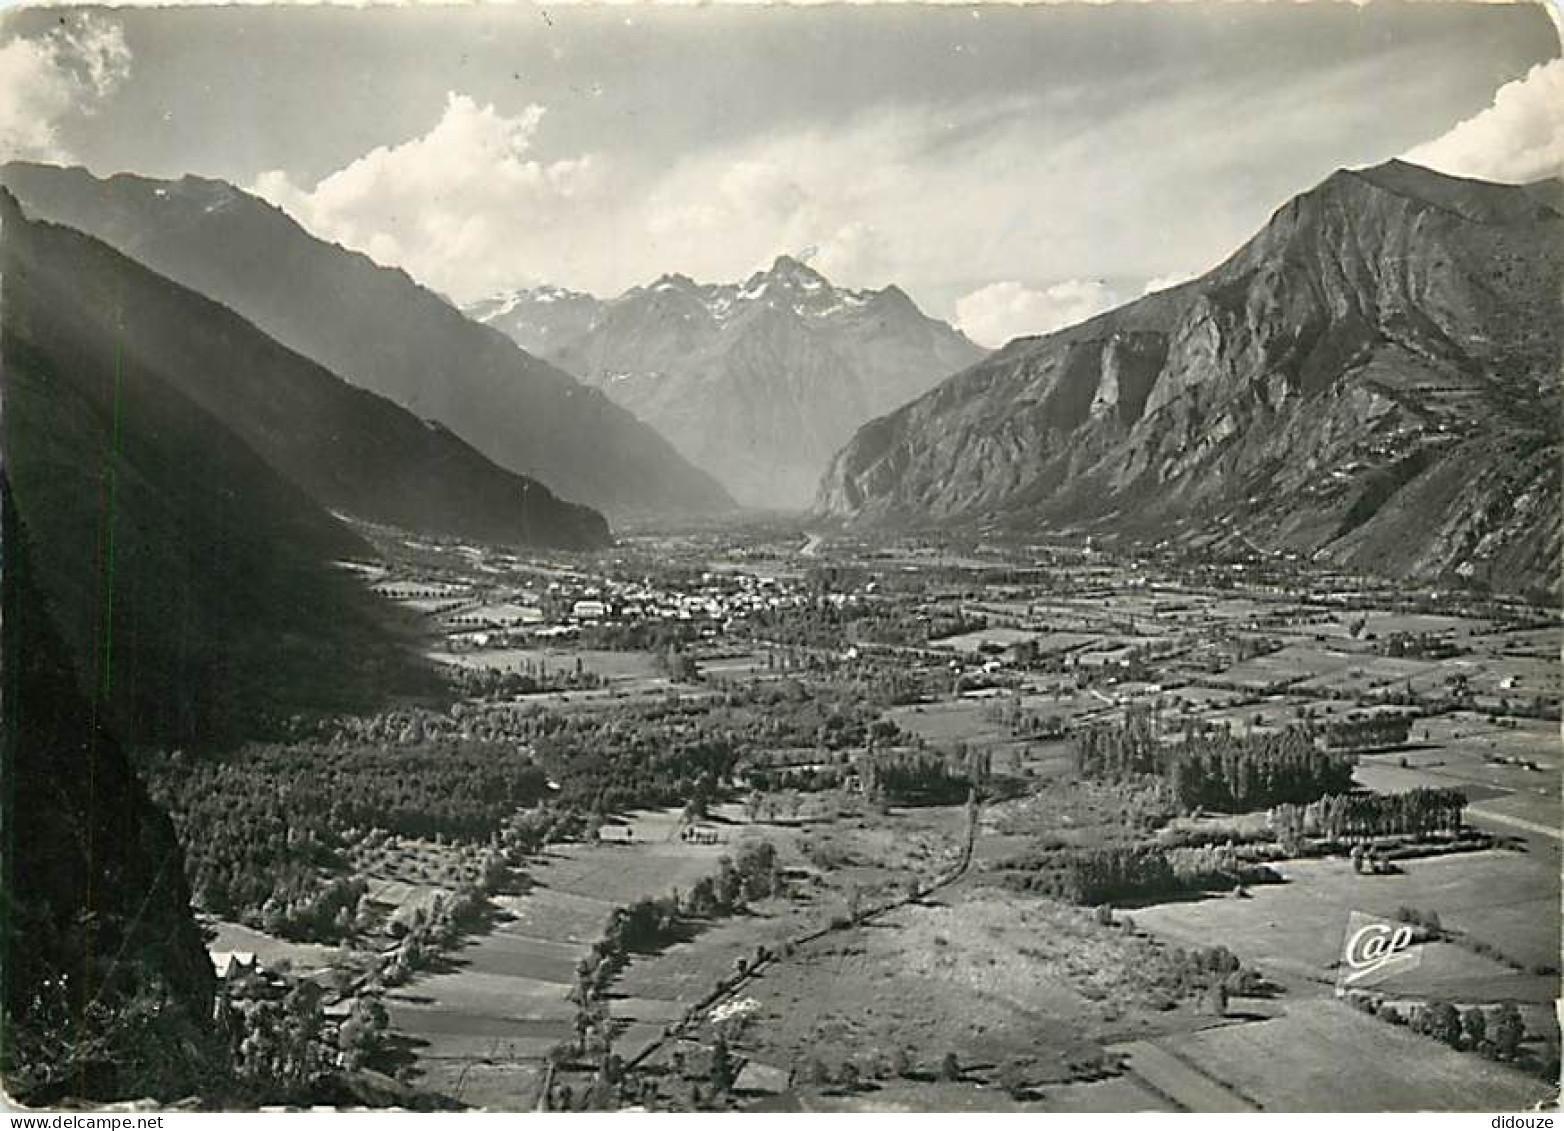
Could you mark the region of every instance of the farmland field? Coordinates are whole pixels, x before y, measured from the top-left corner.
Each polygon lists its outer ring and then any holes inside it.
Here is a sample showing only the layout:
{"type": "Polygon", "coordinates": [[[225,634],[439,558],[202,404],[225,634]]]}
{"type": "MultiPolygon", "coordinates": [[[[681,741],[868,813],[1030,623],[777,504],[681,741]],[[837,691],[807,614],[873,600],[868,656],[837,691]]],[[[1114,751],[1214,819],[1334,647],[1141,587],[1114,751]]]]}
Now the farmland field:
{"type": "Polygon", "coordinates": [[[576,1007],[568,1000],[576,960],[599,935],[612,908],[642,897],[685,887],[714,870],[718,856],[732,849],[731,843],[693,844],[677,837],[678,812],[633,813],[625,825],[633,831],[632,843],[568,844],[551,847],[528,870],[532,886],[525,894],[494,897],[500,915],[491,930],[457,948],[442,965],[386,996],[394,1033],[409,1043],[420,1083],[467,1104],[515,1110],[533,1105],[547,1051],[569,1034],[576,1007]]]}
{"type": "MultiPolygon", "coordinates": [[[[1185,944],[1222,942],[1267,972],[1323,987],[1331,984],[1351,910],[1392,918],[1401,906],[1436,912],[1444,926],[1484,941],[1526,966],[1558,962],[1559,907],[1551,888],[1558,873],[1558,855],[1494,850],[1403,861],[1403,875],[1358,876],[1344,859],[1299,860],[1276,866],[1288,882],[1254,887],[1247,899],[1222,898],[1162,904],[1134,910],[1135,922],[1158,934],[1185,944]]],[[[1549,1001],[1558,995],[1558,976],[1514,971],[1451,945],[1430,945],[1423,966],[1397,978],[1392,988],[1408,993],[1469,994],[1475,998],[1549,1001]]]]}
{"type": "MultiPolygon", "coordinates": [[[[1089,1110],[1102,1105],[1161,1106],[1156,1094],[1123,1077],[1089,1085],[1075,1078],[1076,1060],[1101,1053],[1102,1044],[1135,1036],[1153,1036],[1218,1022],[1183,1007],[1153,1008],[1121,971],[1138,942],[1121,930],[1096,924],[1089,913],[1039,900],[1013,900],[994,890],[961,884],[940,897],[901,907],[863,927],[829,933],[745,984],[741,994],[756,1004],[737,1042],[745,1056],[792,1073],[801,1082],[835,1074],[850,1061],[871,1084],[866,1094],[834,1097],[828,1089],[811,1091],[800,1102],[824,1110],[893,1110],[948,1087],[931,1081],[941,1057],[954,1052],[966,1080],[990,1083],[990,1090],[946,1101],[966,1110],[1089,1110]],[[1029,1093],[1019,1105],[991,1084],[1002,1065],[1018,1062],[1030,1082],[1029,1093]],[[901,1074],[887,1068],[900,1057],[910,1067],[901,1074]]],[[[626,981],[644,987],[654,967],[671,976],[676,948],[626,981]]]]}
{"type": "Polygon", "coordinates": [[[1561,826],[1559,748],[1556,725],[1543,721],[1516,720],[1502,727],[1473,714],[1456,714],[1418,721],[1412,733],[1417,748],[1402,755],[1375,755],[1362,759],[1354,776],[1365,786],[1385,792],[1398,792],[1420,787],[1452,787],[1462,789],[1473,802],[1467,818],[1480,825],[1486,822],[1500,832],[1529,831],[1558,840],[1561,826]]]}
{"type": "Polygon", "coordinates": [[[1457,1111],[1516,1110],[1546,1099],[1554,1090],[1539,1080],[1483,1058],[1461,1053],[1361,1014],[1330,998],[1290,1004],[1284,1016],[1239,1027],[1210,1029],[1179,1038],[1176,1048],[1183,1059],[1271,1111],[1457,1111]]]}

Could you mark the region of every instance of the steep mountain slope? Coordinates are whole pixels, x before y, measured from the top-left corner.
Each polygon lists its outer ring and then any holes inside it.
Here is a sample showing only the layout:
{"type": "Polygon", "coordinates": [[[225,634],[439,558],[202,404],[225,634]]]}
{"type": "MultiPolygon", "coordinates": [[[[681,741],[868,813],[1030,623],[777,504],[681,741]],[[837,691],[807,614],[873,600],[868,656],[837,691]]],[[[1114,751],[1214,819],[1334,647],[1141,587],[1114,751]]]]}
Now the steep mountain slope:
{"type": "Polygon", "coordinates": [[[181,392],[135,348],[138,326],[93,314],[88,280],[73,291],[73,263],[56,261],[57,234],[24,219],[10,198],[0,192],[0,367],[4,408],[0,436],[16,517],[28,532],[36,582],[67,657],[75,665],[96,720],[126,746],[208,744],[283,713],[373,706],[392,694],[428,690],[433,677],[408,654],[384,618],[389,614],[360,583],[329,563],[367,551],[357,536],[252,451],[234,431],[181,392]]]}
{"type": "Polygon", "coordinates": [[[352,383],[443,424],[502,467],[535,478],[563,496],[615,515],[717,512],[733,505],[713,479],[690,466],[660,435],[599,393],[516,347],[506,336],[473,322],[401,271],[376,266],[368,258],[313,238],[279,210],[222,182],[189,177],[169,182],[121,174],[101,181],[84,170],[10,163],[0,176],[33,215],[86,232],[157,272],[236,311],[270,337],[352,383]]]}
{"type": "Polygon", "coordinates": [[[694,463],[709,470],[742,502],[767,508],[807,507],[825,464],[859,424],[924,392],[940,379],[980,358],[985,352],[945,323],[926,317],[899,288],[860,292],[837,287],[798,260],[784,256],[742,284],[704,285],[674,274],[609,301],[555,288],[522,291],[476,306],[470,312],[592,384],[659,429],[694,463]]]}
{"type": "Polygon", "coordinates": [[[70,333],[100,350],[116,349],[157,375],[233,429],[257,453],[322,504],[337,511],[414,530],[494,542],[578,548],[600,546],[610,541],[606,522],[592,510],[561,501],[540,484],[501,469],[440,425],[426,424],[392,402],[352,386],[269,339],[228,310],[167,281],[89,237],[57,225],[32,224],[27,242],[30,300],[70,313],[70,333]]]}
{"type": "Polygon", "coordinates": [[[861,523],[979,522],[1016,529],[1092,524],[1152,538],[1215,531],[1234,543],[1310,553],[1356,568],[1424,578],[1452,574],[1508,587],[1555,584],[1560,546],[1559,438],[1560,288],[1564,280],[1564,184],[1504,186],[1447,177],[1400,161],[1369,170],[1339,172],[1283,207],[1256,237],[1209,275],[1052,334],[1017,341],[905,407],[864,427],[834,460],[819,489],[820,510],[861,523]]]}
{"type": "Polygon", "coordinates": [[[179,1098],[211,1084],[213,1035],[207,1033],[214,974],[191,910],[180,845],[171,822],[151,801],[119,742],[83,689],[93,687],[93,674],[74,664],[53,624],[35,551],[0,474],[3,527],[3,726],[0,730],[0,901],[0,980],[5,1019],[0,1062],[7,1093],[30,1105],[52,1105],[67,1095],[92,1099],[179,1098]]]}

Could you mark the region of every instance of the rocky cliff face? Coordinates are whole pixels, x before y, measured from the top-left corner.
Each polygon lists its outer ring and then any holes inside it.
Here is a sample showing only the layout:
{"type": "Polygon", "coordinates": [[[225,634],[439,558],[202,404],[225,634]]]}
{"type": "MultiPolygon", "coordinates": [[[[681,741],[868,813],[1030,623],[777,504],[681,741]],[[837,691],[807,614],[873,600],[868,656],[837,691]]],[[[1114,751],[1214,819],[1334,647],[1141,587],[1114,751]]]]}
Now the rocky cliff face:
{"type": "Polygon", "coordinates": [[[797,509],[807,506],[827,461],[859,424],[924,392],[940,379],[982,356],[982,350],[944,322],[926,317],[898,287],[871,292],[838,288],[806,265],[785,255],[741,284],[704,285],[673,274],[607,302],[553,287],[515,293],[471,309],[472,313],[595,386],[662,432],[695,464],[710,471],[742,502],[757,507],[797,509]]]}
{"type": "Polygon", "coordinates": [[[1092,526],[1154,538],[1201,534],[1271,550],[1299,551],[1355,568],[1418,577],[1453,575],[1513,588],[1554,583],[1559,553],[1560,286],[1564,281],[1564,185],[1503,186],[1448,177],[1398,161],[1371,169],[1339,172],[1283,207],[1254,239],[1208,275],[1045,337],[1018,340],[914,402],[865,426],[835,458],[818,491],[819,510],[858,523],[978,523],[1016,530],[1092,526]]]}
{"type": "Polygon", "coordinates": [[[438,421],[501,467],[537,480],[559,495],[615,516],[715,513],[732,508],[733,502],[713,479],[683,460],[662,436],[605,396],[519,348],[505,336],[475,322],[399,270],[379,267],[366,257],[312,237],[281,211],[223,182],[192,177],[169,182],[123,174],[100,180],[83,170],[15,163],[0,169],[0,177],[32,216],[83,231],[166,278],[230,308],[274,340],[354,385],[389,399],[425,419],[438,421]]]}

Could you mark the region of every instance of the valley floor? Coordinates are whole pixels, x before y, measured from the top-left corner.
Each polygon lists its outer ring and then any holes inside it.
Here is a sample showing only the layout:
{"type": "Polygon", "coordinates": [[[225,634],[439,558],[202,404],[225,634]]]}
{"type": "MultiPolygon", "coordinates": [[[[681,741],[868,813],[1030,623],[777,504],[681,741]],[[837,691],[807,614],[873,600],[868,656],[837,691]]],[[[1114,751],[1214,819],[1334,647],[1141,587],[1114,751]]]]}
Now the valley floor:
{"type": "MultiPolygon", "coordinates": [[[[622,643],[615,621],[490,630],[447,624],[435,656],[481,678],[533,682],[473,685],[461,730],[550,718],[606,741],[601,772],[622,772],[614,736],[667,714],[734,736],[741,752],[707,816],[674,807],[592,814],[596,834],[549,843],[489,896],[486,919],[384,996],[390,1020],[386,1066],[412,1085],[462,1105],[506,1111],[580,1105],[602,1084],[603,1056],[581,1039],[580,968],[615,911],[641,899],[691,893],[749,844],[767,842],[787,883],[735,912],[683,914],[677,936],[628,955],[603,992],[621,1103],[682,1110],[724,1106],[771,1110],[1289,1111],[1515,1108],[1546,1100],[1550,1086],[1530,1069],[1557,1054],[1560,839],[1557,660],[1533,610],[1480,605],[1429,612],[1385,589],[1341,608],[1298,588],[1210,586],[1186,575],[1150,587],[1138,573],[1065,557],[1033,580],[1012,559],[987,554],[860,556],[815,534],[732,550],[717,535],[647,543],[614,573],[580,562],[503,582],[473,573],[469,560],[420,546],[416,563],[390,561],[405,587],[491,586],[472,600],[521,600],[505,589],[572,578],[552,609],[579,599],[704,609],[672,648],[622,643]],[[1355,755],[1355,785],[1387,795],[1425,788],[1459,788],[1472,841],[1365,875],[1342,854],[1268,858],[1278,881],[1094,910],[1014,885],[1015,859],[1042,844],[1117,845],[1142,837],[1133,797],[1080,779],[1073,737],[1089,726],[1120,726],[1132,712],[1154,712],[1165,732],[1204,727],[1244,738],[1407,710],[1407,740],[1355,755]],[[1443,928],[1410,969],[1374,989],[1397,1008],[1445,1001],[1464,1011],[1517,1004],[1525,1021],[1524,1054],[1510,1062],[1451,1047],[1358,1010],[1334,992],[1350,913],[1436,915],[1443,928]],[[875,741],[990,774],[1002,787],[982,804],[887,804],[870,796],[875,741]],[[1264,989],[1226,994],[1217,1008],[1195,970],[1217,946],[1231,953],[1264,989]],[[641,554],[686,564],[664,587],[641,576],[641,554]],[[754,707],[823,713],[795,731],[754,707]],[[732,1055],[737,1077],[716,1095],[715,1045],[732,1055]],[[843,737],[858,719],[874,720],[886,737],[843,737]],[[1461,660],[1417,651],[1453,646],[1461,660]]],[[[447,874],[454,845],[407,840],[352,858],[383,918],[405,915],[456,888],[447,874]]],[[[309,970],[330,967],[343,953],[224,922],[211,946],[309,970]]],[[[1162,830],[1262,846],[1270,835],[1266,813],[1179,816],[1162,830]]]]}

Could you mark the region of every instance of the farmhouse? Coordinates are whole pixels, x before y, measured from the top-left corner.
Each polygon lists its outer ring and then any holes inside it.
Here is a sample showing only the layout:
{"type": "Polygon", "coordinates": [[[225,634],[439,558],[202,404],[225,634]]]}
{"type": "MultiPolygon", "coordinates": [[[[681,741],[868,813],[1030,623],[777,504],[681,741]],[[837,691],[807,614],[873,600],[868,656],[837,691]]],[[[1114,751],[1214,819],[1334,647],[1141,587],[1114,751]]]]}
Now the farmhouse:
{"type": "Polygon", "coordinates": [[[210,957],[219,980],[226,982],[257,971],[259,966],[255,953],[250,951],[212,951],[210,957]]]}

